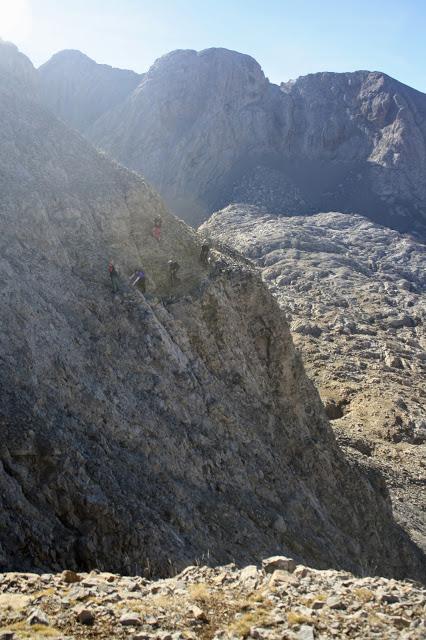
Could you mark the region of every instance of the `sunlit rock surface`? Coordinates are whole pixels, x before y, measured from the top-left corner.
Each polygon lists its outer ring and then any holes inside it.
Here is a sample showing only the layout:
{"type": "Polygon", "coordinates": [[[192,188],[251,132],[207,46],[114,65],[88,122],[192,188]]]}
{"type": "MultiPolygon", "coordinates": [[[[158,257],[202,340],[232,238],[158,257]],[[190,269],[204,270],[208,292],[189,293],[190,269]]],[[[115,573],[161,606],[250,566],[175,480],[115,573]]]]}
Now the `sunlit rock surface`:
{"type": "Polygon", "coordinates": [[[307,217],[276,217],[252,206],[234,205],[214,215],[201,229],[218,240],[228,243],[260,267],[264,279],[286,313],[296,345],[300,348],[309,374],[315,381],[340,442],[349,451],[360,455],[363,463],[378,467],[384,472],[392,492],[394,509],[399,520],[422,547],[426,549],[425,484],[426,415],[425,411],[426,347],[425,327],[426,309],[426,247],[409,236],[379,226],[360,216],[328,213],[307,217]]]}

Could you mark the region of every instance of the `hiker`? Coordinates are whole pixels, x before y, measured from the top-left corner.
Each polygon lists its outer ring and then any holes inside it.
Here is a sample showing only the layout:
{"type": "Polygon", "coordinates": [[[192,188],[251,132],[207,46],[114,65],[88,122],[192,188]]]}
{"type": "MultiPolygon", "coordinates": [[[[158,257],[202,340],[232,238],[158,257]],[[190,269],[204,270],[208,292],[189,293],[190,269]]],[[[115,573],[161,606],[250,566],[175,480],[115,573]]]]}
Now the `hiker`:
{"type": "Polygon", "coordinates": [[[151,233],[154,238],[155,238],[159,243],[161,238],[162,220],[161,215],[160,217],[159,215],[155,217],[154,222],[154,226],[151,233]]]}
{"type": "Polygon", "coordinates": [[[169,270],[170,282],[171,287],[175,286],[178,282],[178,280],[177,273],[180,268],[180,266],[178,262],[173,260],[169,260],[168,265],[169,270]]]}
{"type": "Polygon", "coordinates": [[[118,274],[118,273],[112,261],[113,260],[110,260],[108,268],[111,280],[113,293],[117,293],[119,289],[118,274]]]}
{"type": "Polygon", "coordinates": [[[200,257],[200,263],[206,266],[208,265],[208,259],[210,248],[210,247],[207,241],[204,241],[201,248],[200,257]]]}
{"type": "Polygon", "coordinates": [[[140,269],[134,272],[130,279],[131,281],[131,286],[135,287],[136,285],[140,292],[144,294],[146,291],[146,279],[144,271],[140,269]]]}

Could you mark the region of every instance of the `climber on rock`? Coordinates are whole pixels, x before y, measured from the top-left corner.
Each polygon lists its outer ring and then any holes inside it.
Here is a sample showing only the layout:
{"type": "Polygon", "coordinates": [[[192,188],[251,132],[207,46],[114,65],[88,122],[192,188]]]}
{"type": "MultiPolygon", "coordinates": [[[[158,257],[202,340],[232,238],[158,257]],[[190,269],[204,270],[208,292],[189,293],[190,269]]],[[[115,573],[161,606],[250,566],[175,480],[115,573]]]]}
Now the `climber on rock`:
{"type": "Polygon", "coordinates": [[[130,279],[131,281],[131,286],[136,287],[137,287],[140,292],[144,294],[146,291],[146,279],[145,272],[140,268],[133,273],[130,279]]]}
{"type": "Polygon", "coordinates": [[[208,242],[204,241],[201,247],[200,256],[200,263],[206,266],[208,265],[208,258],[210,250],[210,246],[208,242]]]}
{"type": "Polygon", "coordinates": [[[168,263],[170,282],[171,287],[173,287],[177,284],[179,280],[177,276],[177,273],[180,268],[180,266],[178,262],[174,260],[169,260],[168,263]]]}
{"type": "Polygon", "coordinates": [[[110,260],[108,268],[111,280],[113,293],[117,293],[119,289],[118,273],[112,261],[113,260],[110,260]]]}
{"type": "Polygon", "coordinates": [[[151,233],[154,238],[159,242],[160,242],[161,237],[162,223],[162,219],[159,215],[155,217],[154,221],[154,225],[151,233]]]}

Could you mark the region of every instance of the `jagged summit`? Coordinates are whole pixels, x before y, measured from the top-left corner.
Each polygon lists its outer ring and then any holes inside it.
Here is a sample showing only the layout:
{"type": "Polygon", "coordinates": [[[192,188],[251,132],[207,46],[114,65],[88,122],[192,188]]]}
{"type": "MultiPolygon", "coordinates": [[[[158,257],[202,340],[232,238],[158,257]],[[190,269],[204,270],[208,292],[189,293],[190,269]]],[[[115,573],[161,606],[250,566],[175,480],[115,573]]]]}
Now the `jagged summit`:
{"type": "Polygon", "coordinates": [[[360,213],[392,228],[426,235],[426,191],[422,176],[426,169],[425,95],[379,72],[327,73],[314,74],[277,86],[268,82],[259,66],[251,57],[215,49],[199,53],[192,51],[173,52],[156,62],[134,94],[96,122],[87,133],[90,139],[128,166],[141,172],[154,183],[174,211],[195,225],[212,212],[232,202],[244,202],[266,207],[273,213],[308,214],[330,210],[360,213]]]}
{"type": "Polygon", "coordinates": [[[426,94],[394,78],[383,71],[360,69],[349,72],[342,72],[324,71],[311,73],[280,83],[281,88],[286,89],[287,85],[290,87],[299,82],[303,83],[304,81],[309,82],[317,80],[331,82],[335,80],[342,82],[346,82],[350,85],[354,82],[364,82],[368,80],[376,80],[381,82],[391,88],[399,86],[410,92],[416,93],[422,96],[426,96],[426,94]]]}
{"type": "MultiPolygon", "coordinates": [[[[361,214],[392,228],[426,237],[426,192],[423,177],[426,169],[426,96],[382,73],[363,70],[349,73],[322,72],[305,76],[276,86],[267,80],[259,64],[249,56],[225,49],[212,48],[201,51],[177,50],[163,56],[156,61],[138,86],[97,117],[81,125],[54,106],[61,93],[53,82],[48,89],[48,101],[54,111],[81,129],[90,140],[129,167],[143,173],[158,189],[174,212],[196,226],[210,214],[234,201],[263,206],[273,213],[300,215],[330,210],[361,214]]],[[[74,98],[70,93],[66,101],[71,110],[74,98]]],[[[69,75],[65,68],[61,82],[69,75]]]]}

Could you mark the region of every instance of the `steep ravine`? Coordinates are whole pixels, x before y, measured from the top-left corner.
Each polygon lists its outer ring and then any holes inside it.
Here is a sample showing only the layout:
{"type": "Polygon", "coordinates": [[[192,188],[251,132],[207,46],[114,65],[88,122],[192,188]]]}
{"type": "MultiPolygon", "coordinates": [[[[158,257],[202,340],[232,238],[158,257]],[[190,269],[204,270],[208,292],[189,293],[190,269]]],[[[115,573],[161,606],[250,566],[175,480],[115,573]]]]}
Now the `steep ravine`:
{"type": "Polygon", "coordinates": [[[197,263],[200,241],[192,230],[168,214],[159,198],[141,178],[108,160],[42,108],[25,78],[34,76],[31,63],[8,45],[0,45],[0,55],[1,179],[0,289],[2,329],[0,336],[1,441],[0,450],[0,568],[13,569],[101,568],[128,573],[164,574],[199,559],[214,564],[232,561],[249,563],[276,552],[287,552],[318,567],[334,567],[425,579],[424,558],[393,520],[385,485],[373,472],[366,474],[347,462],[337,446],[315,387],[307,378],[280,308],[255,271],[219,253],[208,270],[197,263]],[[128,288],[127,276],[142,263],[148,274],[148,298],[128,288]],[[181,264],[181,284],[172,292],[167,283],[167,260],[173,255],[181,264]],[[120,294],[112,296],[106,268],[110,257],[120,265],[120,294]],[[153,215],[163,215],[163,236],[160,243],[150,236],[153,215]]]}
{"type": "Polygon", "coordinates": [[[349,455],[357,457],[363,465],[380,469],[387,481],[397,519],[422,548],[426,551],[425,474],[426,429],[426,347],[425,330],[426,308],[426,246],[411,237],[375,224],[362,216],[337,213],[325,213],[312,216],[286,217],[272,215],[256,207],[241,204],[231,206],[213,216],[203,227],[203,231],[219,241],[228,243],[260,267],[263,278],[286,313],[295,343],[301,351],[307,371],[316,383],[339,441],[349,455]]]}

